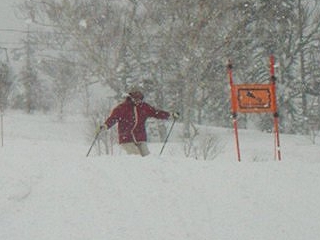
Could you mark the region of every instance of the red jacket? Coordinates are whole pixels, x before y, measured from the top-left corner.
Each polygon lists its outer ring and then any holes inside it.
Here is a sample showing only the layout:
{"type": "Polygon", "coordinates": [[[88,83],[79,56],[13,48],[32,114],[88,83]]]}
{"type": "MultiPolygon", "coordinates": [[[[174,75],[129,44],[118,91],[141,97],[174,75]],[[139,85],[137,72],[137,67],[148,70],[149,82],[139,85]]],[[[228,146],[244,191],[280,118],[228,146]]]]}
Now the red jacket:
{"type": "Polygon", "coordinates": [[[135,105],[129,96],[125,101],[116,107],[112,112],[110,116],[106,119],[105,123],[108,129],[117,123],[118,123],[118,136],[120,144],[124,143],[133,142],[143,142],[147,140],[145,125],[147,118],[151,117],[159,119],[168,119],[171,113],[164,111],[155,109],[155,108],[144,102],[141,102],[135,105]]]}

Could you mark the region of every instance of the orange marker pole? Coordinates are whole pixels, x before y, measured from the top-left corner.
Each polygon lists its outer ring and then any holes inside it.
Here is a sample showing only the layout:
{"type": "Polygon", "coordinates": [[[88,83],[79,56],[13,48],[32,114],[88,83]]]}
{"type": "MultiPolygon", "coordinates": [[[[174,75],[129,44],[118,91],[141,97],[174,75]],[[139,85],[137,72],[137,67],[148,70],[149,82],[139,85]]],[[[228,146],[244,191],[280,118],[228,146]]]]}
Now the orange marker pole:
{"type": "Polygon", "coordinates": [[[272,98],[274,109],[273,114],[274,112],[274,123],[275,141],[275,157],[277,157],[280,162],[281,158],[280,144],[279,129],[279,115],[277,110],[276,95],[276,80],[274,67],[275,61],[273,54],[270,57],[270,79],[272,86],[272,90],[273,94],[271,95],[273,96],[272,98]]]}
{"type": "Polygon", "coordinates": [[[233,122],[235,136],[237,155],[239,163],[241,161],[240,152],[239,141],[238,132],[237,113],[237,107],[236,96],[233,85],[232,65],[232,64],[230,60],[229,59],[227,68],[228,70],[229,81],[231,90],[231,106],[233,122]]]}

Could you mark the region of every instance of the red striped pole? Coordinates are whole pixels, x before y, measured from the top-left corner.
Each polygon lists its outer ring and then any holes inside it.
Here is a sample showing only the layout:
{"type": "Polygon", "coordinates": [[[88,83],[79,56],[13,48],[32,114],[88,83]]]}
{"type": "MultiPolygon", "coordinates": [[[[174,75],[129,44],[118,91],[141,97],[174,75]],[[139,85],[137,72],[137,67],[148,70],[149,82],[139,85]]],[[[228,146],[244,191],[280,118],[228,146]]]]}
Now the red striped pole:
{"type": "Polygon", "coordinates": [[[272,84],[273,97],[272,99],[274,107],[274,124],[275,142],[275,155],[278,159],[280,162],[281,158],[280,144],[279,129],[279,115],[277,110],[276,95],[276,80],[274,67],[275,63],[275,60],[273,55],[271,55],[270,58],[270,80],[272,84]]]}
{"type": "Polygon", "coordinates": [[[233,124],[235,136],[236,147],[237,153],[237,157],[239,162],[241,161],[240,152],[239,140],[238,133],[237,113],[236,98],[235,100],[236,96],[234,90],[233,83],[232,66],[231,59],[230,61],[229,59],[227,68],[228,70],[229,81],[231,90],[231,108],[232,112],[233,124]]]}

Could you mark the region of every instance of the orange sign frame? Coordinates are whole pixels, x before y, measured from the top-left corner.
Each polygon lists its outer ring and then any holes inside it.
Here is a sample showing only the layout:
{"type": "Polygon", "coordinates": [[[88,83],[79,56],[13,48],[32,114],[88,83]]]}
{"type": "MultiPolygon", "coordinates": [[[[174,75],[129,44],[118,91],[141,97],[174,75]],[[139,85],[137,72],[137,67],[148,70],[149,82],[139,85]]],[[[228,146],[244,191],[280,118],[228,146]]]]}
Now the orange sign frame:
{"type": "Polygon", "coordinates": [[[231,100],[235,102],[231,105],[236,109],[233,109],[234,112],[249,113],[255,113],[276,112],[276,106],[274,105],[275,101],[273,101],[274,97],[275,97],[273,89],[272,84],[240,84],[238,85],[233,85],[233,93],[234,95],[231,100]]]}

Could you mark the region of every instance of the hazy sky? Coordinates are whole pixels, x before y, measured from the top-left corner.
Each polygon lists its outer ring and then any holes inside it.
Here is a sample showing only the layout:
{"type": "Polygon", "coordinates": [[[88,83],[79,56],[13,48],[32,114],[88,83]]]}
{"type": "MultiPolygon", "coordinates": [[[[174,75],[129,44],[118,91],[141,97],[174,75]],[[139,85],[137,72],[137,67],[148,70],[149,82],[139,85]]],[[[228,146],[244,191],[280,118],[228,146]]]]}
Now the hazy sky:
{"type": "Polygon", "coordinates": [[[20,37],[21,37],[21,33],[15,31],[24,30],[25,30],[24,21],[20,20],[15,17],[14,8],[15,3],[23,2],[23,0],[0,0],[1,7],[0,8],[0,47],[4,48],[11,48],[18,42],[20,37]]]}
{"type": "Polygon", "coordinates": [[[21,3],[25,0],[0,0],[0,57],[0,61],[6,61],[8,56],[11,63],[11,50],[21,47],[21,39],[25,33],[20,32],[26,30],[26,26],[24,20],[18,19],[15,15],[16,9],[15,11],[14,7],[17,3],[21,3]]]}

